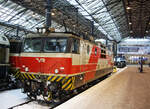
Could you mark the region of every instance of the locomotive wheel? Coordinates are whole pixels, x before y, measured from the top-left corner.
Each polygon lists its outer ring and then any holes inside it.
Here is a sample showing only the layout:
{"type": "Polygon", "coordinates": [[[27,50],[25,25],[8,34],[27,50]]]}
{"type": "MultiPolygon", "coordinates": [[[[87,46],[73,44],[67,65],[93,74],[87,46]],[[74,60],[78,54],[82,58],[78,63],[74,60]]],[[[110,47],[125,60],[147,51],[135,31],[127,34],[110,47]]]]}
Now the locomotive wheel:
{"type": "Polygon", "coordinates": [[[36,100],[37,98],[37,96],[35,94],[28,92],[27,95],[31,100],[36,100]]]}
{"type": "Polygon", "coordinates": [[[47,102],[51,102],[52,100],[52,92],[48,92],[48,95],[43,95],[43,99],[47,102]]]}

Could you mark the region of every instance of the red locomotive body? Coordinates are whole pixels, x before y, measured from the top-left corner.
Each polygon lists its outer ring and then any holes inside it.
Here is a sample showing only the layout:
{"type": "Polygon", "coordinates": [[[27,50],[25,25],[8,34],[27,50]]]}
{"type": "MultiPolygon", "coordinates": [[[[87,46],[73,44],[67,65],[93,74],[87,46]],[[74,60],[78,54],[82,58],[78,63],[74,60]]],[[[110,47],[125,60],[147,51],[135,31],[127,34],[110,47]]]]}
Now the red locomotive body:
{"type": "Polygon", "coordinates": [[[24,91],[27,92],[30,97],[35,97],[42,94],[44,97],[48,97],[49,100],[51,98],[49,97],[55,98],[59,96],[62,92],[66,91],[70,91],[79,87],[87,83],[103,76],[113,71],[113,57],[112,52],[107,50],[105,46],[101,45],[96,45],[96,44],[83,39],[74,35],[70,33],[49,33],[48,35],[36,34],[32,34],[30,35],[24,40],[21,54],[20,55],[20,70],[22,79],[24,79],[24,91]]]}

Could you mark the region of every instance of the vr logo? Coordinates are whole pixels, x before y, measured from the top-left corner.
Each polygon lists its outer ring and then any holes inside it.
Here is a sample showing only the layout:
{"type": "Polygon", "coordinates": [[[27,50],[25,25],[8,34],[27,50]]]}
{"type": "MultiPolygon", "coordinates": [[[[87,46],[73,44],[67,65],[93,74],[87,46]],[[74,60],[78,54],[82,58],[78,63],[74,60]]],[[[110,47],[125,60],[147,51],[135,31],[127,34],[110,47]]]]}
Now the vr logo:
{"type": "Polygon", "coordinates": [[[45,58],[36,58],[36,60],[40,63],[45,63],[45,58]]]}

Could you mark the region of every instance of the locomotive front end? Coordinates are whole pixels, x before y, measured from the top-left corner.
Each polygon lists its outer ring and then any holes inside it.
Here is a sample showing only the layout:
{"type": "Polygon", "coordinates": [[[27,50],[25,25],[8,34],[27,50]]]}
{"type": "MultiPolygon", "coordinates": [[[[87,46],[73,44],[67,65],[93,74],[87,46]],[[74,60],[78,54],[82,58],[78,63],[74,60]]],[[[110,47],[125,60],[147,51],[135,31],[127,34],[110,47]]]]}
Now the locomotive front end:
{"type": "Polygon", "coordinates": [[[52,33],[48,36],[38,35],[33,35],[29,37],[25,38],[22,48],[22,51],[20,55],[20,69],[22,78],[24,81],[24,92],[28,92],[26,93],[31,97],[36,98],[37,96],[42,94],[43,96],[46,100],[50,100],[50,98],[56,98],[60,97],[61,93],[65,91],[72,90],[73,88],[73,77],[69,77],[67,76],[71,69],[72,62],[71,55],[69,52],[70,47],[69,44],[69,37],[65,36],[66,35],[54,34],[52,33]]]}

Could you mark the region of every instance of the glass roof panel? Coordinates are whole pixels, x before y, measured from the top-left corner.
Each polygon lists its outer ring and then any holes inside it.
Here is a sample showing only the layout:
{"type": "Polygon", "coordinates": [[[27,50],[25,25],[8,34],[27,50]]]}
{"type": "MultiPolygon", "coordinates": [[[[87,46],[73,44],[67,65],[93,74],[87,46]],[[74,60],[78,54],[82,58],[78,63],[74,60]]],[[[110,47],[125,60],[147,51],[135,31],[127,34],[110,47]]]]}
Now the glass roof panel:
{"type": "Polygon", "coordinates": [[[44,20],[45,22],[45,17],[34,13],[35,12],[26,9],[16,4],[11,2],[12,1],[8,1],[5,3],[0,4],[0,21],[12,24],[13,25],[18,25],[23,27],[27,29],[28,30],[32,31],[36,31],[36,25],[41,26],[43,26],[44,20]]]}
{"type": "MultiPolygon", "coordinates": [[[[38,14],[26,8],[22,7],[22,6],[15,3],[11,1],[3,1],[5,2],[0,2],[0,28],[1,26],[0,31],[3,33],[7,33],[16,34],[16,27],[18,26],[24,29],[25,29],[25,31],[27,30],[35,32],[38,30],[35,28],[39,27],[43,27],[45,24],[45,16],[38,14]],[[5,25],[6,26],[2,26],[1,23],[5,25]],[[9,27],[10,25],[14,27],[9,27]]],[[[56,31],[65,31],[65,28],[60,25],[54,21],[52,21],[52,27],[54,27],[56,31]]],[[[81,9],[80,11],[82,11],[84,13],[81,9]]]]}
{"type": "MultiPolygon", "coordinates": [[[[114,3],[113,5],[108,5],[107,2],[109,3],[112,2],[118,2],[118,0],[56,0],[54,5],[56,8],[58,4],[59,10],[63,10],[64,13],[67,14],[69,13],[69,17],[75,16],[76,13],[70,13],[70,11],[64,11],[65,6],[70,6],[69,2],[70,3],[76,7],[78,8],[79,14],[79,24],[81,25],[81,29],[84,31],[90,30],[91,26],[90,22],[88,19],[86,23],[85,21],[86,19],[85,18],[92,20],[91,21],[95,20],[94,24],[95,28],[94,28],[98,35],[100,34],[99,30],[110,39],[120,41],[122,33],[120,35],[120,29],[119,27],[124,24],[122,23],[115,23],[124,21],[125,17],[123,16],[122,11],[124,11],[121,5],[117,4],[119,5],[116,6],[120,8],[114,8],[115,7],[114,3]],[[122,15],[122,17],[117,17],[119,15],[122,15]],[[113,7],[113,10],[111,11],[109,10],[112,9],[113,7]],[[60,5],[59,7],[59,4],[62,4],[62,6],[60,5]],[[118,18],[114,19],[114,17],[116,17],[118,18]],[[84,24],[86,25],[82,26],[84,22],[84,24]],[[107,7],[106,5],[107,3],[107,7]]],[[[45,11],[45,7],[44,0],[39,0],[42,2],[36,1],[39,2],[39,4],[38,6],[35,2],[31,2],[35,0],[29,0],[29,2],[30,3],[26,4],[28,0],[24,0],[20,3],[22,3],[22,6],[8,0],[9,1],[6,0],[6,2],[0,2],[0,22],[3,22],[8,23],[14,25],[20,26],[28,30],[32,31],[36,31],[36,27],[43,27],[45,20],[44,14],[39,14],[42,12],[44,13],[45,11]],[[39,11],[38,15],[34,12],[33,11],[35,10],[39,11]],[[29,7],[30,5],[33,6],[33,9],[30,7],[29,7]],[[30,8],[32,10],[27,9],[27,7],[30,8]],[[26,8],[22,7],[25,6],[26,8]],[[38,8],[36,7],[39,6],[38,8]]],[[[53,23],[52,26],[59,26],[55,28],[61,28],[63,27],[55,23],[53,23]]],[[[71,22],[76,21],[75,17],[71,22]]],[[[58,13],[57,13],[58,15],[60,14],[58,13]]],[[[68,20],[67,20],[68,22],[70,21],[68,20]]],[[[60,15],[62,14],[61,12],[60,15]]],[[[67,15],[66,18],[68,17],[67,15]]]]}
{"type": "MultiPolygon", "coordinates": [[[[67,1],[76,6],[78,1],[82,6],[79,7],[82,8],[84,7],[90,15],[92,15],[92,17],[93,17],[97,20],[99,21],[95,23],[98,23],[100,27],[98,29],[103,32],[103,34],[107,35],[106,34],[108,35],[106,36],[110,38],[111,37],[116,40],[119,41],[121,40],[121,36],[119,31],[118,29],[118,25],[116,24],[114,19],[113,19],[111,14],[105,5],[106,0],[105,2],[102,0],[77,0],[79,1],[75,0],[67,0],[67,1]]],[[[122,11],[121,9],[120,12],[122,11]]]]}

